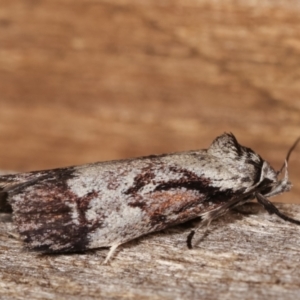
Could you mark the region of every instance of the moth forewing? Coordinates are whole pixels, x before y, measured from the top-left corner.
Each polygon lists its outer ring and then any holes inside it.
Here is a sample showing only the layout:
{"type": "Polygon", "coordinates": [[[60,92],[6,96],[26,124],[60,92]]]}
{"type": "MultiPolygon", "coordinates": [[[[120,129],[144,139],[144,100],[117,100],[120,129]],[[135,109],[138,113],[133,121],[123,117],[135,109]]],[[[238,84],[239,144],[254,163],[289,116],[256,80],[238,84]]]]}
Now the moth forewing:
{"type": "MultiPolygon", "coordinates": [[[[292,184],[288,181],[287,168],[284,179],[279,181],[273,168],[256,153],[249,148],[241,146],[233,135],[225,133],[215,139],[208,149],[161,155],[155,155],[133,159],[89,164],[80,166],[2,176],[0,178],[0,209],[8,205],[12,206],[14,223],[23,241],[29,249],[45,252],[71,252],[102,247],[112,247],[105,261],[109,260],[118,246],[142,235],[199,217],[208,224],[231,209],[252,200],[256,197],[268,212],[276,214],[283,219],[295,223],[299,222],[283,215],[266,198],[289,190],[292,184]]],[[[192,241],[193,232],[189,237],[189,247],[192,241]]]]}

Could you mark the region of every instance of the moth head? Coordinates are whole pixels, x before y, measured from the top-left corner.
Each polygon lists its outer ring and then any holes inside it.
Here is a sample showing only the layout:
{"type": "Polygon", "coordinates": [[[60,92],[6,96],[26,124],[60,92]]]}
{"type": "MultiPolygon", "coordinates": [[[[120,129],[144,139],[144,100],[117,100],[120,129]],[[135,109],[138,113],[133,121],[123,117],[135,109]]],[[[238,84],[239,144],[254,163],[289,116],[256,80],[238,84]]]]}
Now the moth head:
{"type": "Polygon", "coordinates": [[[245,192],[249,192],[254,189],[267,197],[270,197],[290,190],[292,186],[288,176],[288,160],[290,155],[300,140],[299,137],[288,152],[285,162],[279,171],[275,171],[272,166],[251,149],[243,146],[238,143],[235,137],[232,133],[224,133],[224,134],[216,138],[211,145],[208,150],[213,155],[227,161],[228,166],[233,163],[234,168],[238,168],[239,172],[245,176],[251,175],[253,179],[253,184],[247,188],[245,192]],[[284,176],[280,177],[284,169],[285,171],[284,176]]]}
{"type": "Polygon", "coordinates": [[[291,189],[292,185],[288,177],[288,161],[292,152],[300,141],[300,136],[294,143],[288,152],[285,161],[280,169],[276,172],[265,160],[262,167],[261,176],[258,187],[264,188],[260,192],[266,197],[271,197],[288,191],[291,189]],[[285,171],[283,178],[279,180],[279,177],[282,173],[284,169],[285,171]]]}
{"type": "Polygon", "coordinates": [[[278,171],[277,172],[272,168],[268,162],[264,161],[262,167],[260,180],[259,181],[256,188],[258,189],[260,193],[266,197],[271,197],[288,191],[291,189],[292,185],[288,177],[288,164],[286,159],[284,166],[285,166],[285,173],[282,179],[279,178],[279,175],[282,173],[278,171]]]}

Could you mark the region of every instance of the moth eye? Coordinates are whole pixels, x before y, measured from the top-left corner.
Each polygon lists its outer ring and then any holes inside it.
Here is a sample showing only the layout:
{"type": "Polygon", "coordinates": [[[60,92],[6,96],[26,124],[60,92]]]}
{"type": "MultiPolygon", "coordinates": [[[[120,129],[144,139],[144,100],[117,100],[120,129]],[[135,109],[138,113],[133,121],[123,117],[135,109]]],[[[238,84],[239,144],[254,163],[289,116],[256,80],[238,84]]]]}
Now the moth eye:
{"type": "Polygon", "coordinates": [[[261,194],[264,194],[262,195],[267,194],[272,190],[272,186],[267,186],[269,187],[264,188],[261,190],[261,194]]]}

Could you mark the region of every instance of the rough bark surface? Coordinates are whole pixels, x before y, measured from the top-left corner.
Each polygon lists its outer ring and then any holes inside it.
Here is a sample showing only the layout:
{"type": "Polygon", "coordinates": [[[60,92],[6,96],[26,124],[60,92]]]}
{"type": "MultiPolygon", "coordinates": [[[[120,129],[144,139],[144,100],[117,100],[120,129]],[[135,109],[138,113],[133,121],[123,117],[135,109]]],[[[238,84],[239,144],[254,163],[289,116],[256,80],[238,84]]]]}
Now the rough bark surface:
{"type": "MultiPolygon", "coordinates": [[[[54,255],[41,255],[23,250],[20,242],[12,236],[13,225],[9,220],[9,215],[1,214],[0,231],[0,299],[153,299],[298,299],[300,290],[300,259],[299,255],[300,243],[300,227],[283,221],[267,213],[257,204],[249,204],[242,210],[251,214],[232,212],[211,224],[209,235],[204,238],[196,248],[188,251],[185,240],[192,227],[185,225],[177,226],[161,232],[142,237],[121,247],[109,265],[101,265],[108,250],[91,251],[84,254],[54,255]]],[[[300,220],[300,205],[276,204],[284,212],[300,220]]]]}

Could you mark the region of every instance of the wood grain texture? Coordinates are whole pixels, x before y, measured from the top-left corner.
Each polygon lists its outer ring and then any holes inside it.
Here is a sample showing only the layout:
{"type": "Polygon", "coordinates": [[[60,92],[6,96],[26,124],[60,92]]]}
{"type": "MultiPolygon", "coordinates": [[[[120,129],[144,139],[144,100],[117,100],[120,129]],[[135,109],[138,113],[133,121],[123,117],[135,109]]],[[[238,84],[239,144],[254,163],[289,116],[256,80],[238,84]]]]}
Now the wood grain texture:
{"type": "MultiPolygon", "coordinates": [[[[233,212],[211,224],[209,235],[194,250],[187,250],[186,237],[191,229],[186,226],[179,226],[135,240],[122,246],[108,266],[101,265],[108,250],[89,251],[85,254],[55,255],[41,255],[22,250],[22,243],[7,234],[13,231],[12,222],[0,222],[0,291],[1,299],[87,299],[297,299],[300,291],[299,226],[287,223],[274,216],[270,216],[256,204],[249,204],[244,211],[254,213],[246,215],[233,212]]],[[[278,204],[277,206],[284,212],[300,219],[300,205],[278,204]]],[[[7,215],[2,214],[0,220],[7,219],[7,215]]]]}

